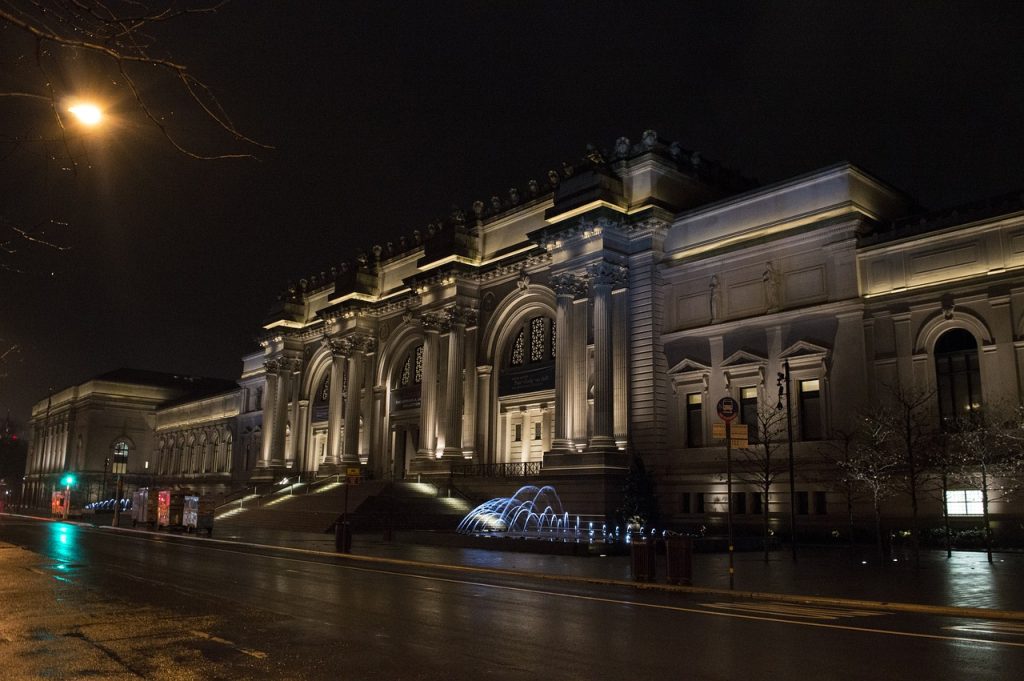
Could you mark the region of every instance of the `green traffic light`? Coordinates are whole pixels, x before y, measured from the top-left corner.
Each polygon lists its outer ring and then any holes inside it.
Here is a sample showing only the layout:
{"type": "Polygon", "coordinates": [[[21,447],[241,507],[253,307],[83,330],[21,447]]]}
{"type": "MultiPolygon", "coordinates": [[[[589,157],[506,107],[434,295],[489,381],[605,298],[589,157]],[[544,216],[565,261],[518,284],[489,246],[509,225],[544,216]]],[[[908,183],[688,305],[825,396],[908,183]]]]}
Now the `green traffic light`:
{"type": "Polygon", "coordinates": [[[62,484],[66,486],[71,486],[75,484],[75,479],[73,475],[69,474],[64,476],[62,480],[62,484]]]}

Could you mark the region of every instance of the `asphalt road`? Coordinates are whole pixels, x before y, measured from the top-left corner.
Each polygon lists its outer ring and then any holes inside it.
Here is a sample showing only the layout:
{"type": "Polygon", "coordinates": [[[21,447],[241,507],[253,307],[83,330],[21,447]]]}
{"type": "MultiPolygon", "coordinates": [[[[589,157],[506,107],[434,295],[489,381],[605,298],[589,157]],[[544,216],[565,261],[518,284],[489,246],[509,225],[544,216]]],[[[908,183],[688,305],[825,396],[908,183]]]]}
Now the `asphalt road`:
{"type": "Polygon", "coordinates": [[[1024,666],[1024,623],[959,619],[918,614],[687,596],[678,594],[370,563],[181,537],[0,517],[0,674],[1,678],[404,679],[862,679],[1018,679],[1024,666]]]}

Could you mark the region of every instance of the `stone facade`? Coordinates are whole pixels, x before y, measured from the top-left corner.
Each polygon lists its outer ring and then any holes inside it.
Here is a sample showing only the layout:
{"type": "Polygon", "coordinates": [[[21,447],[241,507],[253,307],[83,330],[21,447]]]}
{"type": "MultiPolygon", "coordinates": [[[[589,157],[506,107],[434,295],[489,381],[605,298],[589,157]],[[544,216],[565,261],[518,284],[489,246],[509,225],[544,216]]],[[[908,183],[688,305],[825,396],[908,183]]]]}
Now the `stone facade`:
{"type": "MultiPolygon", "coordinates": [[[[195,448],[199,446],[193,436],[202,437],[202,430],[191,427],[211,422],[200,414],[212,401],[220,406],[239,392],[232,382],[125,369],[119,369],[56,392],[34,405],[29,426],[31,440],[23,488],[27,504],[37,507],[48,507],[51,492],[60,486],[60,480],[66,472],[76,473],[79,504],[114,497],[118,476],[123,480],[126,493],[137,487],[153,484],[182,484],[205,482],[191,475],[191,461],[181,461],[176,469],[164,463],[167,452],[165,443],[172,432],[179,432],[184,446],[186,432],[195,448]],[[181,401],[212,393],[220,395],[174,406],[181,401]]],[[[230,451],[230,434],[237,411],[220,408],[218,412],[221,443],[227,442],[230,451]]],[[[230,472],[219,487],[225,490],[231,486],[230,472]]],[[[197,489],[217,491],[217,486],[201,485],[197,489]]]]}
{"type": "Polygon", "coordinates": [[[833,469],[822,452],[855,427],[854,416],[895,384],[933,392],[935,425],[942,414],[937,344],[953,329],[968,332],[960,353],[977,357],[978,369],[970,400],[1019,404],[1024,375],[1024,214],[1018,196],[966,207],[960,212],[918,216],[910,198],[850,164],[840,164],[761,188],[647,130],[636,145],[621,137],[610,155],[591,149],[586,159],[432,224],[289,285],[264,323],[260,351],[246,357],[237,392],[159,410],[149,432],[158,471],[223,481],[337,474],[355,466],[378,478],[516,473],[558,485],[578,513],[612,512],[632,454],[640,455],[655,474],[663,513],[669,522],[701,524],[724,514],[724,446],[715,436],[715,404],[727,395],[741,402],[748,423],[757,409],[782,403],[778,374],[787,373],[797,475],[793,496],[781,477],[767,501],[743,483],[736,490],[781,517],[793,502],[824,528],[842,514],[833,469]]]}

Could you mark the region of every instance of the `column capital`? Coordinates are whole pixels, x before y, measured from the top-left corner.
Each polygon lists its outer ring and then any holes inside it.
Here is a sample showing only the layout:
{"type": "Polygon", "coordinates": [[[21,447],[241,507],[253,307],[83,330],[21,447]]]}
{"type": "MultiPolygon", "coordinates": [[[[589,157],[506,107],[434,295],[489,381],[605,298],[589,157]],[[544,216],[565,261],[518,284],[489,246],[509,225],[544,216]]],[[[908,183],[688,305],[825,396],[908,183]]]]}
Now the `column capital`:
{"type": "Polygon", "coordinates": [[[446,331],[448,326],[448,316],[443,312],[425,312],[420,314],[419,318],[421,326],[427,331],[439,332],[446,331]]]}
{"type": "Polygon", "coordinates": [[[347,344],[347,349],[349,353],[361,352],[362,353],[371,353],[375,351],[376,347],[376,338],[370,334],[366,333],[357,333],[344,337],[343,342],[347,344]]]}
{"type": "Polygon", "coordinates": [[[455,326],[471,326],[477,323],[478,311],[470,307],[459,305],[454,305],[445,309],[444,313],[447,317],[447,325],[449,329],[455,326]]]}
{"type": "Polygon", "coordinates": [[[604,261],[599,261],[588,266],[587,271],[591,282],[594,287],[602,286],[615,287],[622,287],[628,285],[628,269],[622,266],[617,265],[604,261]]]}
{"type": "Polygon", "coordinates": [[[559,296],[570,296],[574,298],[580,298],[586,295],[587,291],[587,285],[585,276],[579,274],[567,272],[552,275],[549,281],[549,285],[555,292],[559,296]]]}
{"type": "Polygon", "coordinates": [[[332,337],[325,333],[321,340],[321,345],[329,350],[334,357],[346,356],[348,353],[348,345],[343,339],[332,337]]]}

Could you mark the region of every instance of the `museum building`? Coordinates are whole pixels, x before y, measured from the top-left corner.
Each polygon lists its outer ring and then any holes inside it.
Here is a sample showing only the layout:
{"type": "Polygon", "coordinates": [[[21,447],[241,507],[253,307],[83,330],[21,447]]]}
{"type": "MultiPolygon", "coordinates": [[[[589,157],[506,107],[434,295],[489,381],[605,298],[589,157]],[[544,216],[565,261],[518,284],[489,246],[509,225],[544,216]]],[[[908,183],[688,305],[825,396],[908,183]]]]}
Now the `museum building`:
{"type": "MultiPolygon", "coordinates": [[[[724,442],[716,436],[716,403],[727,395],[737,400],[750,443],[757,443],[757,412],[783,402],[777,375],[787,372],[799,513],[825,521],[841,513],[832,465],[824,452],[840,434],[854,431],[856,414],[879,400],[887,385],[928,391],[934,420],[995,403],[1019,403],[1024,374],[1024,209],[1019,195],[923,216],[909,197],[855,166],[843,163],[762,187],[646,130],[637,143],[621,137],[607,153],[590,148],[585,159],[472,206],[289,285],[263,324],[260,350],[245,357],[238,386],[222,396],[158,407],[144,442],[151,448],[144,456],[166,479],[197,472],[194,448],[210,447],[213,436],[190,424],[215,424],[217,442],[231,450],[229,480],[273,481],[294,474],[333,475],[358,465],[368,477],[391,479],[460,476],[460,481],[507,476],[555,484],[574,512],[601,515],[615,510],[632,455],[639,455],[655,478],[663,518],[683,523],[725,511],[724,442]]],[[[740,513],[789,512],[788,482],[780,477],[769,498],[740,483],[733,500],[740,513]]]]}

